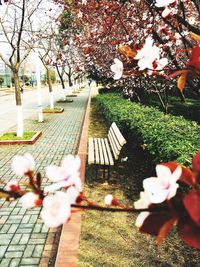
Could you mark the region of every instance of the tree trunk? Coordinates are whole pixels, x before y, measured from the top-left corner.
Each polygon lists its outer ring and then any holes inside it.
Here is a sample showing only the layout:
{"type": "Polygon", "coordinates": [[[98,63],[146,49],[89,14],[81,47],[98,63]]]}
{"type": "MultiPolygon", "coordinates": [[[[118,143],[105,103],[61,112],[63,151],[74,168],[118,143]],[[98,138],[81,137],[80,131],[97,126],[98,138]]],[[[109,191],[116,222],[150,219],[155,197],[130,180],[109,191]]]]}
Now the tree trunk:
{"type": "Polygon", "coordinates": [[[47,68],[47,80],[49,88],[50,98],[50,109],[54,109],[54,100],[52,86],[51,77],[50,73],[50,69],[47,68]]]}
{"type": "Polygon", "coordinates": [[[24,127],[23,116],[22,103],[21,99],[20,84],[19,80],[18,71],[13,71],[13,76],[15,87],[15,97],[16,101],[17,115],[17,136],[22,137],[24,133],[24,127]]]}
{"type": "Polygon", "coordinates": [[[63,99],[65,102],[66,98],[66,93],[67,95],[65,85],[63,77],[63,73],[61,73],[58,67],[57,63],[55,63],[56,69],[60,79],[62,85],[63,93],[63,99]]]}
{"type": "Polygon", "coordinates": [[[40,68],[39,57],[38,60],[36,68],[36,74],[37,84],[37,88],[38,104],[38,122],[43,122],[43,116],[42,101],[41,87],[40,72],[40,68]]]}

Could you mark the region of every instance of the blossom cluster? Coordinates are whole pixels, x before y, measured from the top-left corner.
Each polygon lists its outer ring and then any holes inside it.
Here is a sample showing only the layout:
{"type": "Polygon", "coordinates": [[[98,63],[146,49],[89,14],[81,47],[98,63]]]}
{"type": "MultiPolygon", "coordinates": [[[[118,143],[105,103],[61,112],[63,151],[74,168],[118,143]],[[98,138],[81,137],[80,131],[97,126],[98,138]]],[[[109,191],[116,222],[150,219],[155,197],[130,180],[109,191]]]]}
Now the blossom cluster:
{"type": "Polygon", "coordinates": [[[23,156],[14,156],[12,164],[12,169],[15,174],[19,176],[27,176],[29,179],[28,189],[24,189],[20,183],[16,180],[11,180],[5,185],[5,189],[0,189],[1,194],[0,197],[5,198],[10,201],[19,198],[23,208],[27,209],[42,206],[41,217],[47,227],[57,227],[69,221],[73,210],[71,207],[84,209],[95,209],[101,211],[114,211],[139,212],[135,224],[142,233],[147,233],[156,236],[158,245],[165,238],[172,227],[176,224],[180,238],[190,246],[200,249],[200,190],[199,186],[200,178],[200,151],[194,157],[192,161],[192,170],[175,162],[160,163],[156,167],[156,177],[150,177],[143,180],[143,185],[144,191],[140,192],[140,199],[134,202],[134,207],[127,207],[110,194],[105,197],[104,202],[106,207],[95,203],[87,199],[82,190],[82,186],[80,176],[80,170],[81,162],[79,156],[67,155],[63,160],[60,166],[51,165],[46,168],[46,175],[52,183],[52,184],[43,187],[40,173],[35,174],[35,162],[32,156],[27,153],[23,156]]]}
{"type": "Polygon", "coordinates": [[[31,154],[27,153],[23,156],[18,156],[18,155],[14,157],[11,166],[14,173],[20,177],[23,176],[28,176],[30,185],[31,191],[22,190],[20,185],[17,180],[12,180],[8,182],[5,188],[8,194],[8,198],[13,197],[19,196],[23,208],[27,209],[42,205],[43,207],[41,212],[41,216],[44,222],[47,227],[57,227],[65,223],[70,218],[71,214],[71,204],[75,203],[82,189],[79,169],[81,164],[79,156],[68,155],[64,158],[60,166],[51,165],[46,168],[46,175],[52,183],[51,185],[48,185],[41,189],[41,177],[39,173],[37,174],[36,179],[34,176],[35,162],[31,154]],[[66,189],[63,191],[61,190],[66,189]]]}

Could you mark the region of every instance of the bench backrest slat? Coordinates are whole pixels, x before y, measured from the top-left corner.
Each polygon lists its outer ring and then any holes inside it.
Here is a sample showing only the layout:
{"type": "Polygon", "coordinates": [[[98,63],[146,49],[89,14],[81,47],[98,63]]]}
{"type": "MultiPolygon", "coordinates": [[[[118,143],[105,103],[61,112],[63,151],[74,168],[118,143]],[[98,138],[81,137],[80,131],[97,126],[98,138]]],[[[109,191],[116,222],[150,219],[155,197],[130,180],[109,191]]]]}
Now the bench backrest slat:
{"type": "Polygon", "coordinates": [[[113,157],[112,156],[111,152],[109,148],[108,139],[106,138],[104,138],[105,146],[107,148],[108,156],[110,164],[110,165],[114,165],[113,157]]]}
{"type": "Polygon", "coordinates": [[[108,133],[108,137],[112,150],[115,160],[118,160],[120,152],[122,148],[122,147],[126,142],[126,141],[120,131],[115,122],[113,122],[110,128],[108,133]]]}

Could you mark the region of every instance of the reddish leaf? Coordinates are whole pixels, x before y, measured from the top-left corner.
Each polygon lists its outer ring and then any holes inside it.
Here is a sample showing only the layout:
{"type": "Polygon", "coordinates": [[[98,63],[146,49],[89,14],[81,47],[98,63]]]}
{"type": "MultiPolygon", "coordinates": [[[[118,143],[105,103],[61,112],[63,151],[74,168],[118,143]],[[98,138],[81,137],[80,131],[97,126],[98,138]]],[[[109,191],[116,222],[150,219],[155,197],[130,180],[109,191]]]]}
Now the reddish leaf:
{"type": "Polygon", "coordinates": [[[145,233],[146,233],[157,236],[159,233],[161,229],[165,223],[172,219],[172,215],[167,212],[153,212],[144,220],[143,224],[140,228],[139,231],[145,233]]]}
{"type": "Polygon", "coordinates": [[[193,39],[195,39],[200,45],[200,35],[198,35],[192,32],[190,32],[191,35],[193,39]]]}
{"type": "Polygon", "coordinates": [[[136,55],[136,51],[135,51],[128,45],[124,45],[120,44],[118,49],[119,49],[120,52],[125,56],[131,59],[135,59],[134,58],[136,55]]]}
{"type": "Polygon", "coordinates": [[[200,69],[200,46],[195,46],[192,51],[192,54],[191,54],[189,62],[186,64],[189,66],[196,67],[194,68],[200,69]]]}
{"type": "Polygon", "coordinates": [[[198,224],[197,224],[188,218],[178,224],[178,228],[179,234],[181,239],[190,246],[194,247],[198,249],[200,249],[200,225],[198,224]]]}
{"type": "Polygon", "coordinates": [[[189,72],[189,70],[180,70],[178,71],[177,71],[173,73],[167,77],[168,79],[173,78],[175,77],[189,72]]]}
{"type": "Polygon", "coordinates": [[[198,152],[193,158],[192,163],[193,171],[200,172],[200,152],[198,152]]]}
{"type": "Polygon", "coordinates": [[[186,209],[191,217],[194,221],[199,222],[200,220],[200,190],[193,190],[188,193],[188,195],[187,193],[183,199],[183,202],[186,209]]]}
{"type": "Polygon", "coordinates": [[[189,73],[184,73],[178,78],[177,82],[177,86],[180,91],[183,91],[184,88],[186,83],[187,78],[187,74],[189,73]]]}
{"type": "Polygon", "coordinates": [[[161,228],[157,237],[157,244],[159,245],[168,234],[171,229],[177,222],[177,217],[176,219],[175,217],[171,219],[164,224],[161,228]]]}
{"type": "Polygon", "coordinates": [[[167,167],[172,171],[170,172],[174,172],[174,170],[180,165],[178,163],[174,162],[164,162],[160,164],[163,165],[167,167]]]}
{"type": "Polygon", "coordinates": [[[181,176],[179,180],[180,181],[188,185],[193,186],[196,184],[196,177],[194,173],[190,171],[191,170],[183,166],[181,166],[182,168],[182,172],[181,176]]]}

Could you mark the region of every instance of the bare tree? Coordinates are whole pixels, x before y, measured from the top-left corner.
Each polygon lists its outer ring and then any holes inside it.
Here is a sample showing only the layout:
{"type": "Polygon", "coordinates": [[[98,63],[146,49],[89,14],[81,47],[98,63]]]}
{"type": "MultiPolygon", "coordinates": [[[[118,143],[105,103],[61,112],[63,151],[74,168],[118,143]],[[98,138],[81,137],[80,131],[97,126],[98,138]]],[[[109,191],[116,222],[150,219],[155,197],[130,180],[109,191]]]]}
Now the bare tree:
{"type": "Polygon", "coordinates": [[[19,72],[20,66],[28,56],[32,48],[30,44],[30,28],[32,27],[33,21],[35,17],[34,15],[42,1],[43,0],[13,0],[5,4],[0,7],[1,12],[0,21],[0,59],[11,69],[13,77],[15,88],[15,95],[17,110],[17,136],[23,136],[24,129],[23,124],[23,116],[21,95],[20,86],[19,72]]]}

